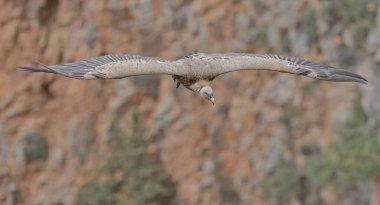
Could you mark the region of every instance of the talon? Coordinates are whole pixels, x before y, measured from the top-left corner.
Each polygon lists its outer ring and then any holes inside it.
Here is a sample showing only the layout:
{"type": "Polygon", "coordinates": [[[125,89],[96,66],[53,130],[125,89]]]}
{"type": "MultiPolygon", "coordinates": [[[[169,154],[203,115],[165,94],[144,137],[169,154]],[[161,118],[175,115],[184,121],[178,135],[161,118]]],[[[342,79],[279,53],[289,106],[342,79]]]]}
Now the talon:
{"type": "Polygon", "coordinates": [[[179,88],[180,84],[178,81],[176,84],[176,88],[179,88]]]}

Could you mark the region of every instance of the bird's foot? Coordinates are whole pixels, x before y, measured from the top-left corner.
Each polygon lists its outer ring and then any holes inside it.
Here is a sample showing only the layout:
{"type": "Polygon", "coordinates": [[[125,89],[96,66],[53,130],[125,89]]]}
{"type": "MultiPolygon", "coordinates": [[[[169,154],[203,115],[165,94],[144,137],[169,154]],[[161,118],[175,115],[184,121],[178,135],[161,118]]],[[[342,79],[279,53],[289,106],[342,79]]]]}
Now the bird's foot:
{"type": "Polygon", "coordinates": [[[199,49],[195,49],[194,51],[184,56],[185,58],[189,58],[193,55],[195,55],[199,53],[199,49]]]}
{"type": "Polygon", "coordinates": [[[173,81],[177,89],[180,85],[180,82],[173,76],[172,77],[173,81]]]}

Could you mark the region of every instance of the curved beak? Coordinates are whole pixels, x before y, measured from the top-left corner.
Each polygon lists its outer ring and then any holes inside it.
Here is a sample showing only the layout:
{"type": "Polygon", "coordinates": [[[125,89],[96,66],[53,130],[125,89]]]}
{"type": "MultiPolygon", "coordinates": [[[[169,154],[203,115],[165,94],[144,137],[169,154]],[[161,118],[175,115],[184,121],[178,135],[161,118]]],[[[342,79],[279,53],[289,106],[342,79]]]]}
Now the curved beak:
{"type": "Polygon", "coordinates": [[[211,97],[210,100],[214,106],[215,103],[215,98],[213,97],[211,97]]]}

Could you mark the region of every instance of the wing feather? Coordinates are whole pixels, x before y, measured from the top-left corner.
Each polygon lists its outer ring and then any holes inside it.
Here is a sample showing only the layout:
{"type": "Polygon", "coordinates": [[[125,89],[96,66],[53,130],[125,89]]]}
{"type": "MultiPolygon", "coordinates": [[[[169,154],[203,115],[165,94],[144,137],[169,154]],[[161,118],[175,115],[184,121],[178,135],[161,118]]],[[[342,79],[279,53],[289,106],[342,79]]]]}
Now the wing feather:
{"type": "Polygon", "coordinates": [[[141,75],[164,74],[188,77],[195,77],[201,79],[212,79],[221,74],[239,70],[246,70],[250,69],[261,70],[270,70],[306,76],[314,79],[341,82],[357,82],[366,84],[368,81],[361,76],[346,70],[341,69],[299,58],[268,54],[261,55],[257,54],[238,53],[218,54],[194,53],[176,61],[168,61],[161,58],[130,55],[109,55],[97,57],[93,57],[86,60],[58,65],[48,66],[44,69],[33,68],[29,67],[18,67],[18,70],[25,72],[44,72],[60,74],[70,78],[83,79],[114,78],[115,79],[131,76],[141,75]]]}
{"type": "Polygon", "coordinates": [[[44,72],[60,74],[67,77],[79,79],[87,79],[110,78],[118,79],[130,76],[143,75],[163,74],[174,75],[176,74],[177,68],[171,61],[168,61],[161,58],[153,57],[148,57],[123,54],[125,55],[110,55],[95,57],[80,61],[71,63],[66,63],[58,65],[48,66],[44,69],[33,68],[29,67],[18,67],[18,71],[29,72],[44,72]]]}
{"type": "Polygon", "coordinates": [[[201,58],[206,59],[210,64],[214,64],[217,69],[210,70],[210,72],[213,76],[217,76],[226,73],[239,70],[246,70],[250,69],[259,70],[270,70],[306,76],[314,79],[339,82],[355,82],[367,84],[367,80],[361,76],[352,72],[345,70],[322,64],[312,62],[312,61],[300,58],[283,56],[270,54],[262,54],[231,53],[227,54],[205,54],[197,55],[201,58]]]}

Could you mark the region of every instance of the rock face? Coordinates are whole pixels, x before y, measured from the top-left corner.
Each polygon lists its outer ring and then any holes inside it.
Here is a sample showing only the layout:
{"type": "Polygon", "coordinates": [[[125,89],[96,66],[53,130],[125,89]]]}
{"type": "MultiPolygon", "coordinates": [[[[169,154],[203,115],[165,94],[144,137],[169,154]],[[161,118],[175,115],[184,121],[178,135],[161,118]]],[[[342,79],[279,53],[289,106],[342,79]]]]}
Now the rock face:
{"type": "MultiPolygon", "coordinates": [[[[363,106],[368,114],[379,113],[379,91],[371,84],[366,87],[350,83],[338,84],[314,81],[301,77],[262,71],[233,73],[217,78],[213,84],[217,102],[214,107],[183,88],[174,89],[170,76],[147,76],[116,80],[80,81],[47,74],[24,74],[16,72],[15,67],[21,65],[41,66],[36,61],[49,65],[78,60],[93,56],[115,53],[127,53],[175,59],[197,49],[203,52],[234,52],[275,53],[303,57],[353,70],[365,76],[378,87],[379,82],[379,53],[380,8],[378,0],[364,0],[357,6],[355,1],[347,0],[340,6],[325,0],[233,0],[189,0],[102,0],[96,1],[74,0],[69,1],[57,0],[0,0],[0,60],[3,64],[0,85],[0,204],[76,204],[78,190],[101,173],[104,156],[112,153],[107,142],[117,133],[131,131],[130,119],[134,112],[140,113],[149,146],[147,151],[159,161],[176,186],[175,204],[339,204],[339,194],[330,184],[318,185],[305,176],[305,168],[309,155],[326,149],[336,138],[334,125],[345,121],[351,112],[353,100],[359,90],[363,93],[363,106]],[[34,154],[35,147],[39,147],[43,150],[34,154]]],[[[372,182],[363,184],[359,190],[362,195],[346,196],[345,204],[369,203],[380,204],[378,197],[380,184],[378,178],[372,182]]]]}

